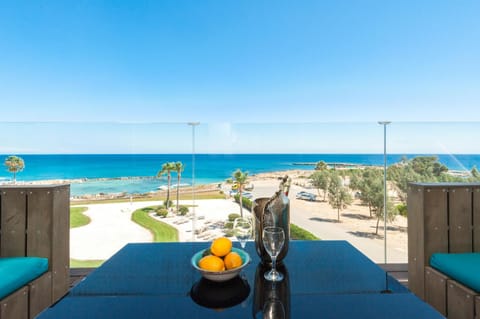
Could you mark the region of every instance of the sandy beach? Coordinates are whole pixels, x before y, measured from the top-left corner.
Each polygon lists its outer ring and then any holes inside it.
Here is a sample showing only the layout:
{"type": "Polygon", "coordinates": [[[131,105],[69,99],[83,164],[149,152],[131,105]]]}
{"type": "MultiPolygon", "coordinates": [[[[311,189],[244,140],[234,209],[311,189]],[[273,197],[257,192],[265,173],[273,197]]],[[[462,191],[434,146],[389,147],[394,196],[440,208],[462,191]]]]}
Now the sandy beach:
{"type": "MultiPolygon", "coordinates": [[[[379,226],[378,235],[375,235],[376,218],[369,218],[368,207],[362,206],[358,200],[341,212],[340,222],[337,221],[337,211],[331,208],[328,203],[320,201],[323,196],[318,196],[317,201],[312,202],[296,199],[295,194],[301,190],[316,193],[315,189],[308,188],[308,177],[312,171],[293,170],[286,172],[279,172],[259,174],[249,178],[249,182],[254,185],[253,198],[270,196],[277,190],[280,178],[287,174],[292,177],[292,184],[289,197],[291,202],[291,222],[311,232],[320,238],[326,240],[347,240],[373,260],[380,263],[384,262],[383,220],[379,226]]],[[[134,210],[144,207],[159,205],[159,201],[81,205],[89,208],[85,213],[92,219],[90,224],[71,230],[71,258],[82,260],[103,260],[107,259],[129,242],[152,242],[152,236],[149,231],[132,222],[131,215],[134,210]]],[[[239,213],[239,206],[230,198],[222,199],[196,200],[195,213],[196,217],[195,228],[198,232],[194,240],[208,241],[222,234],[221,223],[227,220],[229,213],[239,213]]],[[[407,262],[407,219],[398,215],[394,222],[388,224],[387,233],[387,262],[407,262]]],[[[180,241],[192,241],[193,217],[172,216],[160,219],[178,229],[180,241]]],[[[229,184],[222,184],[223,191],[228,191],[229,184]]],[[[191,201],[185,200],[180,203],[190,205],[191,201]]],[[[202,190],[211,188],[203,185],[202,190]]],[[[243,211],[248,214],[247,210],[243,211]]]]}

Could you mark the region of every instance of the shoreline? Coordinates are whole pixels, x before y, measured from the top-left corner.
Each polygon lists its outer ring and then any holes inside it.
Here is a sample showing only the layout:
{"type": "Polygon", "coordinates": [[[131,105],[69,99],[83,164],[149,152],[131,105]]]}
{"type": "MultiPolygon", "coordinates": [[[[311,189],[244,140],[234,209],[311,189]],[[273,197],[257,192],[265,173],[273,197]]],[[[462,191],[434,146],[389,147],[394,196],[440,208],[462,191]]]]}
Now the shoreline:
{"type": "MultiPolygon", "coordinates": [[[[18,181],[14,184],[9,180],[4,180],[0,181],[0,186],[5,185],[51,185],[58,184],[62,185],[67,184],[79,184],[84,185],[88,183],[105,182],[138,181],[150,181],[159,180],[158,187],[153,190],[145,192],[134,192],[123,190],[121,185],[115,187],[120,191],[102,191],[101,186],[97,187],[100,191],[75,194],[70,195],[72,200],[86,199],[91,200],[100,199],[121,199],[125,198],[127,201],[130,197],[139,198],[150,198],[156,196],[161,196],[167,192],[165,183],[161,179],[154,176],[124,176],[122,177],[84,178],[68,179],[50,179],[40,180],[18,181]]],[[[292,168],[291,169],[267,171],[249,175],[249,182],[255,182],[255,180],[276,179],[280,179],[288,174],[292,179],[292,183],[305,186],[308,182],[308,178],[316,169],[308,169],[292,168]]],[[[356,163],[325,162],[329,167],[339,170],[374,168],[382,168],[378,165],[354,164],[356,163]]],[[[218,189],[225,190],[226,179],[219,180],[213,182],[201,183],[195,185],[195,191],[203,191],[207,188],[210,190],[218,189]]],[[[470,172],[449,169],[448,174],[458,177],[468,177],[470,172]]],[[[181,182],[179,189],[182,194],[187,190],[191,192],[193,188],[187,183],[181,182]]],[[[292,166],[299,165],[309,165],[313,166],[317,163],[309,162],[292,163],[292,166]]],[[[177,187],[176,182],[172,182],[170,191],[175,192],[177,187]]]]}
{"type": "MultiPolygon", "coordinates": [[[[132,193],[144,193],[155,190],[158,186],[166,184],[166,179],[157,179],[158,163],[173,161],[180,161],[190,166],[191,154],[19,154],[26,162],[27,168],[17,175],[17,184],[70,184],[75,185],[74,190],[79,194],[91,194],[104,192],[101,187],[121,189],[115,185],[95,185],[95,183],[104,184],[119,182],[127,184],[130,180],[132,185],[124,185],[125,189],[132,193]],[[90,164],[97,163],[102,166],[92,171],[90,164]]],[[[203,159],[205,166],[197,170],[197,183],[205,184],[221,182],[232,176],[223,174],[228,171],[232,173],[239,168],[254,175],[280,171],[294,170],[298,168],[313,170],[317,162],[325,162],[329,167],[338,169],[349,168],[383,167],[383,153],[283,153],[263,154],[251,153],[253,154],[196,154],[199,158],[203,159]]],[[[469,176],[472,168],[480,166],[480,154],[458,154],[392,153],[387,155],[388,166],[400,163],[404,157],[410,159],[422,156],[436,157],[439,162],[447,167],[450,175],[458,177],[464,177],[469,176]]],[[[0,186],[12,183],[12,174],[5,170],[0,176],[0,186]]],[[[182,177],[184,181],[192,182],[188,169],[182,177]]],[[[109,192],[119,192],[123,190],[109,192]]]]}

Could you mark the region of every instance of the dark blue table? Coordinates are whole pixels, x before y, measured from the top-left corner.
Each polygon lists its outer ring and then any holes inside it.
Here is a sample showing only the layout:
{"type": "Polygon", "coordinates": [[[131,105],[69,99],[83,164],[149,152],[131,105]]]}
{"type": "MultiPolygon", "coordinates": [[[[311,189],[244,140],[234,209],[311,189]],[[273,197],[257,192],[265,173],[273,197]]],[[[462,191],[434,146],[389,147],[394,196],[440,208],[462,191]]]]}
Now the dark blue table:
{"type": "MultiPolygon", "coordinates": [[[[42,313],[39,318],[44,319],[72,318],[70,319],[91,318],[113,319],[122,318],[190,318],[195,319],[206,318],[232,319],[251,318],[266,318],[259,312],[253,313],[250,299],[235,307],[214,310],[197,305],[186,297],[174,296],[170,297],[164,296],[104,296],[94,297],[68,297],[46,312],[42,313]]],[[[285,311],[289,313],[282,317],[278,316],[274,319],[291,318],[320,318],[324,319],[357,318],[414,319],[443,318],[440,314],[414,296],[414,294],[382,294],[296,295],[291,297],[290,308],[285,311]]]]}
{"type": "Polygon", "coordinates": [[[346,241],[292,241],[286,258],[281,269],[287,277],[282,283],[273,284],[263,279],[264,266],[260,264],[252,242],[247,243],[247,249],[253,261],[244,270],[241,275],[231,282],[216,284],[203,279],[191,266],[190,259],[195,252],[207,247],[208,243],[173,243],[129,244],[77,285],[64,299],[41,315],[40,319],[61,318],[192,318],[263,318],[275,311],[275,318],[426,318],[444,318],[412,294],[404,287],[346,241]]]}

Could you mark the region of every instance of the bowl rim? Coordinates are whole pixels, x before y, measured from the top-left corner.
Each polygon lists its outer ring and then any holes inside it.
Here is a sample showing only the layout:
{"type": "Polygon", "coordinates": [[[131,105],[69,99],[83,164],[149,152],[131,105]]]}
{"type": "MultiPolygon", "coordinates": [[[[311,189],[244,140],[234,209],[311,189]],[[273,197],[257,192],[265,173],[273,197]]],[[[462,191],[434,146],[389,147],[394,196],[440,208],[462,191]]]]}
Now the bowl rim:
{"type": "Polygon", "coordinates": [[[242,269],[247,265],[250,263],[251,259],[250,260],[250,255],[244,250],[239,248],[233,247],[232,248],[231,252],[234,252],[239,253],[240,257],[241,257],[243,262],[242,265],[236,268],[231,269],[222,271],[212,271],[200,268],[197,264],[197,259],[200,260],[199,255],[200,255],[209,248],[203,249],[194,254],[191,259],[191,263],[193,267],[201,272],[213,275],[218,274],[224,274],[234,273],[242,269]]]}

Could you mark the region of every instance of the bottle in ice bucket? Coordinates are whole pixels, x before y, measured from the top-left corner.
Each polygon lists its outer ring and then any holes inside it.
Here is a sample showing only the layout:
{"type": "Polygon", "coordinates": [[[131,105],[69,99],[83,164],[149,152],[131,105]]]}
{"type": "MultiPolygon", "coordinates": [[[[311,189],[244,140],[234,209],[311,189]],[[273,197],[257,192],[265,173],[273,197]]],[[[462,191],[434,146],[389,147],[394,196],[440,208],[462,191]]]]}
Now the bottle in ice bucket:
{"type": "Polygon", "coordinates": [[[263,263],[271,264],[271,258],[264,248],[262,236],[263,228],[271,226],[280,227],[284,230],[285,238],[285,242],[277,258],[277,264],[281,264],[288,252],[290,233],[290,216],[289,212],[290,204],[289,200],[287,196],[291,180],[286,175],[282,180],[279,190],[270,198],[258,198],[254,200],[253,205],[254,224],[255,232],[255,242],[256,250],[263,263]]]}

